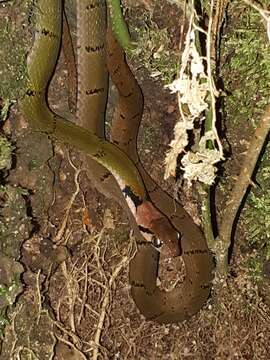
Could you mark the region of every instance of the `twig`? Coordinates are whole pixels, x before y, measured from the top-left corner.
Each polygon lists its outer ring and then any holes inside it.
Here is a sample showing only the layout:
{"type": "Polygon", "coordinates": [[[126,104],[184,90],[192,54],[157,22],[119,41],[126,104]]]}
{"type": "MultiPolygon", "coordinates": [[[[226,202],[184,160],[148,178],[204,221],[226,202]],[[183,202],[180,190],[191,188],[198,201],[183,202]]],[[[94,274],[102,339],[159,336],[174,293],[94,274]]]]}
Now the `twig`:
{"type": "Polygon", "coordinates": [[[34,350],[26,346],[24,346],[22,345],[17,348],[13,358],[14,359],[22,360],[21,353],[23,350],[24,354],[23,356],[27,355],[25,353],[26,351],[29,355],[29,358],[35,360],[39,360],[39,358],[34,351],[34,350]]]}
{"type": "Polygon", "coordinates": [[[244,196],[248,188],[252,182],[251,179],[253,173],[262,149],[269,132],[270,126],[270,105],[268,105],[261,117],[259,124],[255,131],[251,141],[239,176],[238,177],[230,194],[229,199],[226,204],[222,222],[220,227],[218,240],[216,245],[217,249],[217,270],[221,275],[227,272],[228,260],[228,249],[230,245],[231,235],[232,230],[235,219],[244,196]]]}
{"type": "MultiPolygon", "coordinates": [[[[207,80],[209,85],[208,108],[205,113],[205,132],[212,132],[217,143],[220,159],[224,159],[223,153],[223,149],[220,138],[219,138],[216,126],[216,99],[219,95],[213,79],[216,78],[216,63],[217,43],[216,39],[220,28],[220,23],[223,18],[223,8],[220,1],[215,2],[216,8],[216,12],[214,16],[214,1],[211,0],[208,28],[206,35],[206,54],[207,76],[207,80]]],[[[202,202],[202,220],[204,232],[209,248],[212,249],[214,245],[214,237],[213,233],[211,209],[210,203],[211,199],[211,186],[209,185],[199,183],[197,188],[202,202]]],[[[214,149],[213,141],[209,142],[206,142],[206,147],[210,149],[214,149]]],[[[198,39],[197,47],[201,56],[201,47],[198,39]]]]}
{"type": "Polygon", "coordinates": [[[15,310],[13,314],[11,316],[11,326],[14,339],[12,345],[10,352],[10,355],[13,355],[16,351],[16,346],[18,341],[18,337],[17,333],[15,329],[15,320],[18,314],[20,314],[22,309],[24,306],[23,304],[19,304],[21,305],[17,306],[17,310],[15,307],[15,310]]]}
{"type": "Polygon", "coordinates": [[[78,286],[75,285],[76,283],[73,277],[72,278],[72,274],[69,276],[65,260],[64,262],[61,263],[61,268],[64,275],[67,281],[67,286],[69,305],[70,312],[69,313],[70,325],[72,332],[76,332],[75,320],[75,316],[74,311],[75,307],[76,293],[75,294],[76,288],[78,286]]]}
{"type": "Polygon", "coordinates": [[[70,211],[73,204],[77,196],[80,191],[80,186],[78,180],[80,174],[82,170],[80,168],[78,169],[72,162],[68,152],[68,160],[75,172],[74,176],[74,180],[76,187],[75,191],[72,195],[67,206],[63,221],[59,230],[54,239],[54,242],[58,244],[60,243],[64,233],[67,223],[70,211]]]}
{"type": "Polygon", "coordinates": [[[80,348],[82,348],[82,340],[73,332],[69,330],[68,330],[64,327],[60,321],[54,320],[54,319],[50,317],[53,324],[54,325],[63,332],[63,333],[72,338],[73,344],[77,344],[75,345],[77,349],[80,348]]]}
{"type": "MultiPolygon", "coordinates": [[[[88,303],[84,303],[86,304],[81,305],[85,308],[90,312],[95,315],[95,317],[99,318],[99,313],[92,308],[88,303]]],[[[82,300],[79,296],[77,299],[80,303],[83,303],[83,298],[82,300]]]]}
{"type": "Polygon", "coordinates": [[[42,308],[42,302],[40,290],[40,278],[41,270],[39,269],[36,275],[36,283],[37,299],[38,309],[37,314],[37,318],[36,322],[37,326],[39,324],[42,308]]]}
{"type": "Polygon", "coordinates": [[[107,288],[105,291],[104,298],[102,303],[99,321],[98,321],[96,333],[94,338],[94,342],[96,346],[97,347],[94,348],[92,360],[97,360],[98,358],[100,342],[100,339],[104,321],[105,320],[106,312],[108,305],[109,305],[110,293],[112,286],[116,278],[127,262],[128,262],[129,258],[128,256],[124,256],[123,258],[116,267],[109,280],[107,288]]]}
{"type": "Polygon", "coordinates": [[[82,299],[82,303],[80,311],[78,317],[78,324],[80,324],[82,317],[84,313],[84,310],[87,298],[88,279],[88,258],[86,258],[85,265],[85,269],[84,284],[83,295],[81,301],[82,299]]]}
{"type": "Polygon", "coordinates": [[[212,48],[214,48],[216,43],[212,42],[211,30],[212,32],[213,12],[214,4],[213,0],[211,0],[211,8],[210,12],[208,30],[206,42],[207,54],[206,53],[207,61],[207,74],[209,85],[209,89],[211,100],[211,105],[210,110],[212,123],[211,126],[211,131],[214,133],[215,139],[218,145],[218,149],[220,154],[220,159],[224,159],[223,153],[223,149],[220,138],[219,137],[217,132],[216,123],[216,97],[218,96],[218,92],[215,86],[215,84],[213,80],[212,70],[211,57],[212,48]]]}
{"type": "Polygon", "coordinates": [[[202,184],[198,184],[197,188],[199,193],[202,204],[201,206],[202,222],[204,234],[208,245],[209,249],[214,249],[215,241],[214,237],[212,224],[211,209],[210,203],[211,199],[210,192],[210,187],[207,185],[202,184]]]}

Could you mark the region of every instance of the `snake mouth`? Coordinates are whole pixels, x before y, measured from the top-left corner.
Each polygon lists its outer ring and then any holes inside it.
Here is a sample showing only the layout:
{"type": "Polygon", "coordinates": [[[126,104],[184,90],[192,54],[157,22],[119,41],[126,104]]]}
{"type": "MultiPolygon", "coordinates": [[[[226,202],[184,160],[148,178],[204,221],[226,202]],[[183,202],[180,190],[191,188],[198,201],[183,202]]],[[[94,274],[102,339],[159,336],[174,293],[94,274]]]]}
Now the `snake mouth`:
{"type": "Polygon", "coordinates": [[[163,251],[164,247],[167,249],[164,253],[168,253],[170,257],[174,257],[181,256],[182,253],[181,248],[180,242],[181,238],[181,234],[172,228],[170,233],[171,237],[171,239],[167,234],[164,236],[160,235],[159,237],[158,234],[160,231],[156,233],[152,230],[141,225],[137,226],[144,237],[156,250],[160,252],[163,251]]]}
{"type": "Polygon", "coordinates": [[[153,246],[154,247],[159,251],[162,246],[165,243],[157,236],[156,236],[154,232],[147,228],[140,225],[138,227],[140,231],[143,235],[153,246]]]}

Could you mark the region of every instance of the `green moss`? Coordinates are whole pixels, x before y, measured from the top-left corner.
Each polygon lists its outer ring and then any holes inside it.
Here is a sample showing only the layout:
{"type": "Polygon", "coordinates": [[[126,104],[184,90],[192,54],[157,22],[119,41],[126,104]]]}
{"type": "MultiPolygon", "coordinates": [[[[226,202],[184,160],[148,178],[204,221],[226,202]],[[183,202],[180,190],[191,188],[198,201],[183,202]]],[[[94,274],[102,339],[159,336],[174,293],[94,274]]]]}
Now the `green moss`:
{"type": "Polygon", "coordinates": [[[40,167],[40,163],[35,159],[31,159],[28,164],[28,170],[31,171],[39,168],[40,167]]]}
{"type": "Polygon", "coordinates": [[[5,312],[6,311],[2,311],[1,313],[0,311],[0,338],[1,340],[4,336],[4,330],[7,324],[8,325],[10,322],[5,312]]]}
{"type": "Polygon", "coordinates": [[[227,112],[227,120],[232,124],[249,121],[256,125],[256,118],[260,115],[270,99],[269,91],[270,73],[270,51],[269,42],[267,38],[266,29],[263,24],[261,16],[258,12],[248,7],[243,7],[243,5],[236,4],[233,11],[238,17],[230,19],[232,28],[224,38],[222,44],[223,62],[222,73],[224,80],[225,89],[229,94],[225,100],[227,112]]]}
{"type": "Polygon", "coordinates": [[[148,69],[151,74],[151,76],[160,78],[165,84],[172,82],[176,75],[178,69],[179,57],[177,53],[173,52],[170,48],[170,40],[167,29],[159,29],[156,23],[154,22],[145,15],[144,17],[135,19],[140,25],[138,26],[134,24],[130,23],[130,32],[135,34],[137,40],[135,49],[132,54],[142,65],[148,69]]]}
{"type": "Polygon", "coordinates": [[[12,156],[13,147],[5,136],[0,136],[0,170],[4,170],[4,169],[8,170],[11,168],[12,156]]]}
{"type": "Polygon", "coordinates": [[[1,46],[0,53],[0,80],[1,84],[0,91],[0,98],[7,100],[15,100],[22,96],[24,89],[26,78],[26,54],[27,42],[29,38],[28,30],[29,11],[32,1],[29,0],[20,2],[16,1],[10,1],[0,4],[0,9],[4,15],[0,17],[0,42],[1,46]]]}
{"type": "Polygon", "coordinates": [[[8,99],[5,100],[3,100],[2,108],[0,108],[0,118],[2,121],[6,121],[9,115],[10,108],[13,103],[14,102],[8,99]]]}
{"type": "Polygon", "coordinates": [[[248,270],[249,277],[251,278],[254,283],[259,284],[260,284],[262,280],[263,262],[262,258],[257,255],[254,256],[256,257],[249,257],[246,262],[246,266],[248,270]]]}
{"type": "Polygon", "coordinates": [[[1,186],[0,193],[0,198],[2,202],[0,210],[0,254],[4,254],[10,257],[15,259],[19,258],[20,254],[21,245],[24,240],[28,237],[32,226],[31,222],[31,218],[28,217],[26,203],[24,197],[29,194],[26,190],[19,187],[13,187],[9,185],[1,186]]]}
{"type": "Polygon", "coordinates": [[[13,280],[8,285],[4,285],[0,283],[0,294],[1,302],[4,300],[8,305],[12,305],[14,302],[17,295],[17,292],[18,290],[21,286],[21,284],[19,280],[17,275],[15,273],[13,280]]]}
{"type": "Polygon", "coordinates": [[[268,146],[261,162],[261,166],[256,177],[256,180],[259,185],[256,189],[249,194],[246,208],[244,212],[247,231],[247,239],[249,246],[255,250],[254,256],[247,261],[248,268],[254,281],[257,282],[262,279],[262,265],[264,261],[270,259],[270,155],[270,146],[268,146]]]}
{"type": "Polygon", "coordinates": [[[260,245],[260,249],[264,247],[269,248],[268,252],[270,256],[270,190],[263,191],[262,190],[256,195],[252,192],[249,197],[249,207],[246,214],[249,231],[248,235],[250,244],[260,245]]]}
{"type": "Polygon", "coordinates": [[[15,302],[18,296],[22,292],[23,288],[20,280],[20,276],[24,270],[23,266],[18,262],[14,261],[13,259],[6,256],[1,253],[0,256],[0,339],[4,334],[4,330],[7,324],[9,324],[8,310],[15,302]]]}
{"type": "Polygon", "coordinates": [[[262,159],[260,168],[256,176],[256,180],[258,184],[257,188],[249,194],[247,204],[248,202],[248,206],[245,212],[246,222],[249,230],[248,235],[248,239],[250,244],[256,246],[256,248],[264,249],[265,254],[270,258],[270,155],[270,146],[269,144],[262,159]]]}
{"type": "MultiPolygon", "coordinates": [[[[265,26],[259,13],[244,3],[234,2],[229,5],[228,19],[222,41],[221,52],[221,75],[224,82],[224,89],[228,94],[225,98],[226,125],[238,134],[244,126],[247,130],[251,125],[255,126],[270,100],[269,86],[270,80],[270,49],[265,26]]],[[[260,167],[255,179],[259,185],[248,194],[247,202],[243,214],[243,221],[245,225],[245,240],[253,251],[246,261],[247,270],[254,282],[259,283],[262,278],[262,265],[265,260],[270,258],[270,162],[269,158],[270,150],[269,145],[260,163],[260,167]]]]}

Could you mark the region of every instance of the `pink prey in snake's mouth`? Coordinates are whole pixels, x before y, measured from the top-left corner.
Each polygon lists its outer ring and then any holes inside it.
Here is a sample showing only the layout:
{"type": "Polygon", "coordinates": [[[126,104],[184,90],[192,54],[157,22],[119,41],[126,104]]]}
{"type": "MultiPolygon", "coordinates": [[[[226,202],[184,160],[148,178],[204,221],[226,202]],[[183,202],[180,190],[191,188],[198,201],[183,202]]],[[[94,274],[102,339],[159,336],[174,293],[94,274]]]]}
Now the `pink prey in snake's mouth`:
{"type": "Polygon", "coordinates": [[[169,252],[170,256],[175,257],[181,255],[181,248],[180,244],[181,234],[176,230],[167,217],[158,210],[149,199],[145,200],[142,199],[134,193],[130,187],[126,186],[122,190],[122,191],[129,206],[134,216],[139,229],[146,241],[151,242],[155,248],[159,248],[162,246],[166,246],[169,252]]]}

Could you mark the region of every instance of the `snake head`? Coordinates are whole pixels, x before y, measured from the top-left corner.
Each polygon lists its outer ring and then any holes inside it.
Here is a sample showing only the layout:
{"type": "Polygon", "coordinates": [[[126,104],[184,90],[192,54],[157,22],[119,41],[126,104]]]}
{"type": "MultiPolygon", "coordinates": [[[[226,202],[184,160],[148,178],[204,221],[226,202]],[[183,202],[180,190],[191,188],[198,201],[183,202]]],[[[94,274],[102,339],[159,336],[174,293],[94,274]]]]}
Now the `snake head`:
{"type": "Polygon", "coordinates": [[[166,217],[164,215],[164,217],[152,221],[151,226],[151,230],[153,233],[152,241],[153,245],[157,248],[159,248],[165,245],[168,249],[171,256],[173,257],[180,256],[181,254],[181,244],[180,246],[181,235],[172,225],[166,217]]]}
{"type": "Polygon", "coordinates": [[[164,246],[168,249],[171,256],[174,257],[181,255],[180,239],[181,237],[180,233],[175,229],[167,217],[162,213],[149,201],[146,201],[137,207],[136,212],[136,221],[142,234],[148,242],[149,241],[156,247],[164,246]]]}

